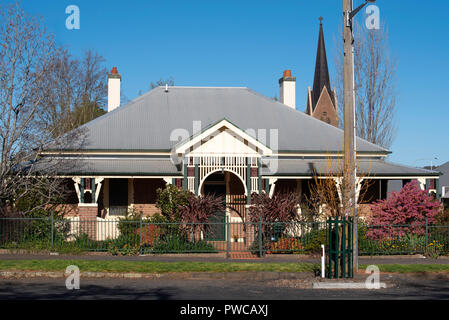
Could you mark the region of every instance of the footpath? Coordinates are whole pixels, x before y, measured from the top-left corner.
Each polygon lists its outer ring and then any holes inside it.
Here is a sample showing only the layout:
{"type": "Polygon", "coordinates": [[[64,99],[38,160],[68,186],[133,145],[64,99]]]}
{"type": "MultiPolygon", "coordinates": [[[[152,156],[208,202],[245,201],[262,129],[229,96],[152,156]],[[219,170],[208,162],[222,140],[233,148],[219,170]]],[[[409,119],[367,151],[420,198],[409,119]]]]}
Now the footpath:
{"type": "MultiPolygon", "coordinates": [[[[27,269],[17,269],[9,267],[0,267],[0,279],[13,280],[20,280],[34,278],[64,278],[71,274],[66,272],[64,261],[71,262],[75,261],[87,263],[100,263],[105,265],[104,269],[87,270],[80,266],[80,277],[89,279],[110,278],[153,280],[206,280],[243,281],[257,281],[275,283],[280,286],[303,288],[312,288],[312,284],[318,282],[327,282],[332,280],[320,278],[319,274],[320,256],[293,255],[268,255],[262,258],[250,259],[226,259],[225,255],[207,254],[177,254],[133,256],[113,256],[109,254],[94,253],[79,255],[35,254],[0,252],[0,264],[5,265],[30,261],[34,263],[33,268],[27,269]],[[179,263],[186,265],[190,263],[221,264],[222,270],[209,269],[205,271],[198,270],[194,272],[172,269],[168,271],[132,271],[120,269],[120,273],[110,267],[108,272],[108,265],[123,263],[131,263],[135,265],[141,265],[137,262],[152,262],[156,264],[175,265],[179,263]],[[284,266],[299,265],[307,266],[302,270],[293,272],[283,270],[279,272],[273,270],[271,264],[275,264],[279,270],[284,266]],[[65,267],[49,270],[39,270],[40,264],[45,265],[54,262],[65,267]],[[234,268],[234,266],[248,267],[249,271],[244,268],[234,268]]],[[[401,266],[423,265],[445,269],[445,265],[449,265],[449,257],[441,257],[437,259],[429,259],[419,255],[411,256],[393,256],[359,257],[359,265],[368,265],[401,266]]],[[[449,272],[420,272],[419,266],[413,272],[400,274],[388,272],[381,272],[382,278],[386,280],[386,288],[394,287],[395,279],[399,277],[416,277],[421,280],[430,279],[449,280],[449,272]]],[[[368,276],[363,269],[352,279],[338,281],[343,282],[356,282],[363,283],[368,276]]]]}

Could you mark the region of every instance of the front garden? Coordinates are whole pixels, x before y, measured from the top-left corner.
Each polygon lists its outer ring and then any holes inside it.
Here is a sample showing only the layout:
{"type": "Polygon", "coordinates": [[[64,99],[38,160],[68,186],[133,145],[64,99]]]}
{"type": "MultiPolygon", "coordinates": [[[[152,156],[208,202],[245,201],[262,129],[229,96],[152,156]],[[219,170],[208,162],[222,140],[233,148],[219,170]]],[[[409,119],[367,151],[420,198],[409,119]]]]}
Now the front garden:
{"type": "MultiPolygon", "coordinates": [[[[171,253],[227,253],[239,251],[250,252],[259,256],[267,254],[320,254],[321,244],[328,244],[328,229],[326,219],[316,217],[304,207],[301,215],[297,214],[298,197],[294,194],[276,195],[270,198],[266,195],[253,195],[253,206],[248,209],[248,218],[239,222],[209,222],[209,218],[216,211],[223,210],[221,199],[210,197],[197,197],[183,190],[170,186],[158,191],[158,203],[161,213],[150,217],[143,217],[140,213],[130,212],[128,216],[112,221],[97,220],[89,221],[75,221],[55,211],[39,209],[25,216],[0,217],[0,247],[4,249],[38,252],[45,251],[76,254],[92,251],[101,251],[116,255],[158,254],[171,253]],[[118,230],[113,235],[101,239],[93,237],[93,233],[107,229],[118,230]],[[218,224],[225,233],[225,238],[218,242],[215,233],[218,224]]],[[[396,255],[423,254],[434,258],[449,253],[449,212],[440,210],[439,203],[412,184],[407,184],[401,192],[395,193],[389,198],[371,205],[373,215],[367,220],[359,222],[358,238],[360,255],[396,255]]]]}

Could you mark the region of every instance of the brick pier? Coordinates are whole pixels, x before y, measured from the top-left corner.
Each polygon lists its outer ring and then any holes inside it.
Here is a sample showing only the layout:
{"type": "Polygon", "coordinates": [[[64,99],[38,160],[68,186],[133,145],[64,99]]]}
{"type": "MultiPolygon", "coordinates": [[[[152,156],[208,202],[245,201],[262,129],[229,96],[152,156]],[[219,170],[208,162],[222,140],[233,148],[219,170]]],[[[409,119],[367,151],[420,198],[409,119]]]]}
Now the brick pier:
{"type": "Polygon", "coordinates": [[[87,234],[90,239],[96,240],[97,236],[97,227],[98,205],[96,204],[78,204],[78,210],[80,225],[80,234],[87,234]]]}

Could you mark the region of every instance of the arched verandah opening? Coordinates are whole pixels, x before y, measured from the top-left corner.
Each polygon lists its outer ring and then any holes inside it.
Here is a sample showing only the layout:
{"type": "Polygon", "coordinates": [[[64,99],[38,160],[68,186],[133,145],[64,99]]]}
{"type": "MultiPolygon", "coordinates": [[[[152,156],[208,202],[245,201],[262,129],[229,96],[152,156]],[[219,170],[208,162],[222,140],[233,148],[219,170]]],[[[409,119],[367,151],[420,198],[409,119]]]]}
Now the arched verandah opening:
{"type": "Polygon", "coordinates": [[[243,246],[246,241],[247,228],[244,224],[247,216],[247,202],[246,189],[242,179],[233,172],[225,170],[220,170],[210,174],[204,179],[199,188],[201,195],[205,195],[212,194],[223,197],[224,205],[226,209],[222,212],[218,212],[210,219],[211,225],[210,231],[206,237],[209,241],[229,241],[235,245],[239,243],[243,246]]]}

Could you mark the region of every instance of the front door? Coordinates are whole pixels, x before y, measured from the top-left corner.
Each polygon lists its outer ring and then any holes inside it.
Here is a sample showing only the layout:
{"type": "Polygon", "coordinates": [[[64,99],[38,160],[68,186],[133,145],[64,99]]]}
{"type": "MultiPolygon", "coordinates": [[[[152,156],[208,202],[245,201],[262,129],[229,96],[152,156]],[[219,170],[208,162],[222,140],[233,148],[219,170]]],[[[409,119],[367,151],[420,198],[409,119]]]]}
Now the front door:
{"type": "MultiPolygon", "coordinates": [[[[225,223],[226,215],[225,211],[219,211],[209,218],[209,222],[214,223],[210,227],[208,231],[205,236],[206,240],[219,241],[223,241],[226,239],[225,230],[225,223]]],[[[205,184],[204,187],[204,195],[208,195],[212,194],[218,197],[222,197],[223,202],[223,206],[226,207],[226,185],[222,184],[205,184]]]]}

